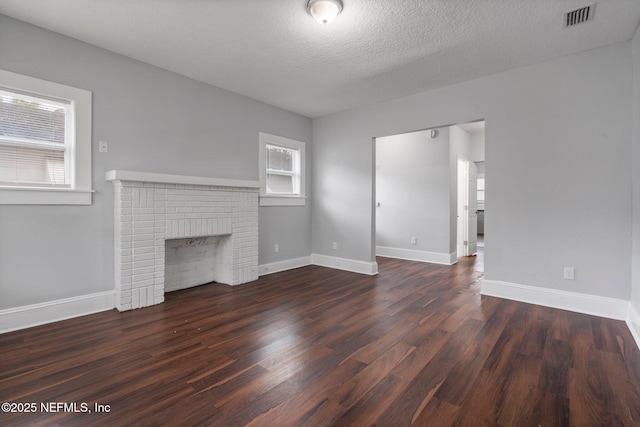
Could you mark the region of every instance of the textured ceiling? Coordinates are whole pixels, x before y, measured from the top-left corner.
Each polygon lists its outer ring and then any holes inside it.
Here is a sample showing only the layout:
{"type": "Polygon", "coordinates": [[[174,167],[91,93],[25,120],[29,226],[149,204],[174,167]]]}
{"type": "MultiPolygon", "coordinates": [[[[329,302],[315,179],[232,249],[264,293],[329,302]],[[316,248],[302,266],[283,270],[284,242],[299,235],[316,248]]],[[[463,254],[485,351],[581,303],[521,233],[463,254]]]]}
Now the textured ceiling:
{"type": "Polygon", "coordinates": [[[640,0],[598,0],[593,21],[568,29],[563,28],[563,12],[590,4],[587,0],[344,0],[344,10],[333,23],[323,27],[308,15],[303,0],[0,0],[1,13],[234,92],[310,117],[315,117],[443,86],[630,39],[640,21],[640,0]]]}

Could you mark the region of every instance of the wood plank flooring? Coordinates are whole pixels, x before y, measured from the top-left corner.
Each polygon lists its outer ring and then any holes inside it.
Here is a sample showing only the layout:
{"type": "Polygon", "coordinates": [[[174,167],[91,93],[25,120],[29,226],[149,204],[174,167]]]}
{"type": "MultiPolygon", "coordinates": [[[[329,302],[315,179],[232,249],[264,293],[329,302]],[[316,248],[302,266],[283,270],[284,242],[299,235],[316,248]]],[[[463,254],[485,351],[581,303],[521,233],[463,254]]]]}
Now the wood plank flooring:
{"type": "Polygon", "coordinates": [[[168,294],[165,304],[124,313],[112,311],[0,335],[0,402],[36,403],[35,413],[0,413],[0,425],[129,426],[136,425],[295,426],[640,426],[640,354],[624,322],[611,320],[479,295],[482,257],[466,258],[454,267],[380,258],[380,275],[371,277],[313,266],[262,277],[257,282],[237,287],[212,284],[168,294]],[[108,411],[96,412],[94,404],[108,405],[108,411]],[[77,408],[61,406],[55,402],[75,403],[77,408]],[[43,411],[42,403],[55,411],[43,411]]]}

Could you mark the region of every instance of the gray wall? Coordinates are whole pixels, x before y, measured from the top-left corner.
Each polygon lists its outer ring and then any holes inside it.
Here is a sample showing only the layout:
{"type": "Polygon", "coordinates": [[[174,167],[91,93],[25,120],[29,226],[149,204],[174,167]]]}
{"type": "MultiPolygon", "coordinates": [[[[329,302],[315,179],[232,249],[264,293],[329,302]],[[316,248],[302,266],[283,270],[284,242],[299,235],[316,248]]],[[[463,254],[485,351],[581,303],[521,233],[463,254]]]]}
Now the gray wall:
{"type": "MultiPolygon", "coordinates": [[[[640,32],[636,31],[635,37],[632,41],[633,65],[633,94],[632,115],[633,119],[632,128],[632,142],[633,182],[632,186],[633,190],[633,228],[632,235],[633,241],[631,258],[632,262],[632,282],[631,303],[637,314],[640,313],[640,32]]],[[[640,324],[636,326],[640,332],[640,324]]]]}
{"type": "Polygon", "coordinates": [[[377,200],[382,205],[376,209],[377,246],[449,254],[449,212],[450,208],[449,191],[450,184],[449,167],[449,128],[440,128],[438,138],[432,139],[427,131],[414,132],[395,136],[376,138],[376,163],[378,167],[376,174],[376,186],[377,200]],[[413,246],[410,242],[413,236],[417,237],[417,244],[413,246]]]}
{"type": "Polygon", "coordinates": [[[631,292],[631,125],[632,83],[631,44],[626,42],[375,105],[315,119],[313,126],[313,253],[332,255],[331,240],[343,241],[339,256],[364,261],[374,260],[373,138],[450,124],[486,119],[487,212],[486,225],[486,279],[495,280],[617,298],[629,299],[631,292]],[[576,281],[563,281],[563,266],[575,267],[576,281]]]}
{"type": "MultiPolygon", "coordinates": [[[[104,172],[114,169],[254,180],[258,180],[258,131],[266,132],[306,142],[308,171],[311,164],[311,120],[306,118],[178,75],[0,15],[0,68],[92,91],[93,96],[93,181],[96,192],[91,206],[0,206],[0,309],[88,294],[113,289],[113,199],[112,184],[104,180],[104,172]],[[109,153],[98,153],[98,140],[109,142],[109,153]]],[[[260,209],[260,264],[309,255],[311,246],[310,204],[305,207],[282,208],[264,207],[260,209]],[[276,241],[282,250],[276,255],[272,249],[276,241]]]]}
{"type": "Polygon", "coordinates": [[[471,149],[470,156],[469,160],[476,162],[480,162],[484,161],[485,157],[485,136],[484,132],[480,132],[482,133],[477,133],[471,134],[471,149]]]}

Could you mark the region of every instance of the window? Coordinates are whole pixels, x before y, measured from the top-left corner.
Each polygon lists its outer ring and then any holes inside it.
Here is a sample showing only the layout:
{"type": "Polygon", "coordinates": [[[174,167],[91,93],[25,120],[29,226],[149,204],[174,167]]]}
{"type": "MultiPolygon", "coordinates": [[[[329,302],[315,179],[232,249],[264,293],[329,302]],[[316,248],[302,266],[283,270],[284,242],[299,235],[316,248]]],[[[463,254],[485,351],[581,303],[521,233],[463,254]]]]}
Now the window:
{"type": "Polygon", "coordinates": [[[485,178],[483,177],[478,177],[477,180],[477,205],[478,209],[483,210],[484,210],[485,196],[485,178]]]}
{"type": "Polygon", "coordinates": [[[305,205],[305,189],[304,170],[305,158],[305,143],[260,132],[259,136],[260,148],[260,179],[263,183],[260,195],[260,206],[305,205]]]}
{"type": "Polygon", "coordinates": [[[267,144],[266,148],[267,152],[266,179],[266,193],[273,195],[286,195],[288,196],[300,194],[299,183],[299,150],[287,148],[275,145],[267,144]]]}
{"type": "Polygon", "coordinates": [[[91,92],[71,87],[0,70],[0,204],[91,204],[91,92]]]}

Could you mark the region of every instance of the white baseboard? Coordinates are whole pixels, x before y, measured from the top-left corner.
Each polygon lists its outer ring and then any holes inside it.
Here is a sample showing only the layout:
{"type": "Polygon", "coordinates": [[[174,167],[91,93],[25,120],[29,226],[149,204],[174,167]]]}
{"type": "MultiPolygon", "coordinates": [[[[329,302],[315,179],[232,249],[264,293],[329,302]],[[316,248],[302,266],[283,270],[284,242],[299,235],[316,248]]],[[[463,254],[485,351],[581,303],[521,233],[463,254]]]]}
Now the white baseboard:
{"type": "Polygon", "coordinates": [[[454,253],[449,254],[449,265],[453,265],[457,263],[458,261],[458,253],[456,252],[452,252],[454,253]]]}
{"type": "Polygon", "coordinates": [[[314,266],[315,265],[353,272],[368,275],[374,275],[378,274],[378,266],[377,262],[369,262],[336,257],[318,254],[311,254],[311,261],[314,266]]]}
{"type": "Polygon", "coordinates": [[[627,320],[629,307],[629,301],[625,300],[559,290],[523,285],[486,279],[482,281],[481,294],[513,300],[592,315],[619,320],[627,320]]]}
{"type": "Polygon", "coordinates": [[[4,310],[0,310],[0,333],[8,332],[63,320],[112,309],[115,307],[115,295],[114,291],[103,292],[58,300],[18,307],[4,310]]]}
{"type": "Polygon", "coordinates": [[[638,347],[640,350],[640,314],[634,307],[630,302],[628,312],[628,316],[626,320],[627,325],[638,347]]]}
{"type": "Polygon", "coordinates": [[[430,252],[380,246],[376,246],[376,256],[388,257],[407,260],[434,263],[447,265],[451,265],[457,262],[457,253],[455,252],[451,254],[430,252]]]}
{"type": "Polygon", "coordinates": [[[266,264],[259,265],[259,275],[261,276],[293,269],[310,265],[315,265],[342,270],[369,275],[373,275],[378,274],[378,266],[376,262],[368,262],[317,254],[310,254],[312,255],[303,257],[266,264]]]}
{"type": "Polygon", "coordinates": [[[311,265],[311,256],[302,257],[293,259],[285,260],[267,264],[259,265],[258,271],[260,276],[293,269],[306,266],[311,265]]]}

